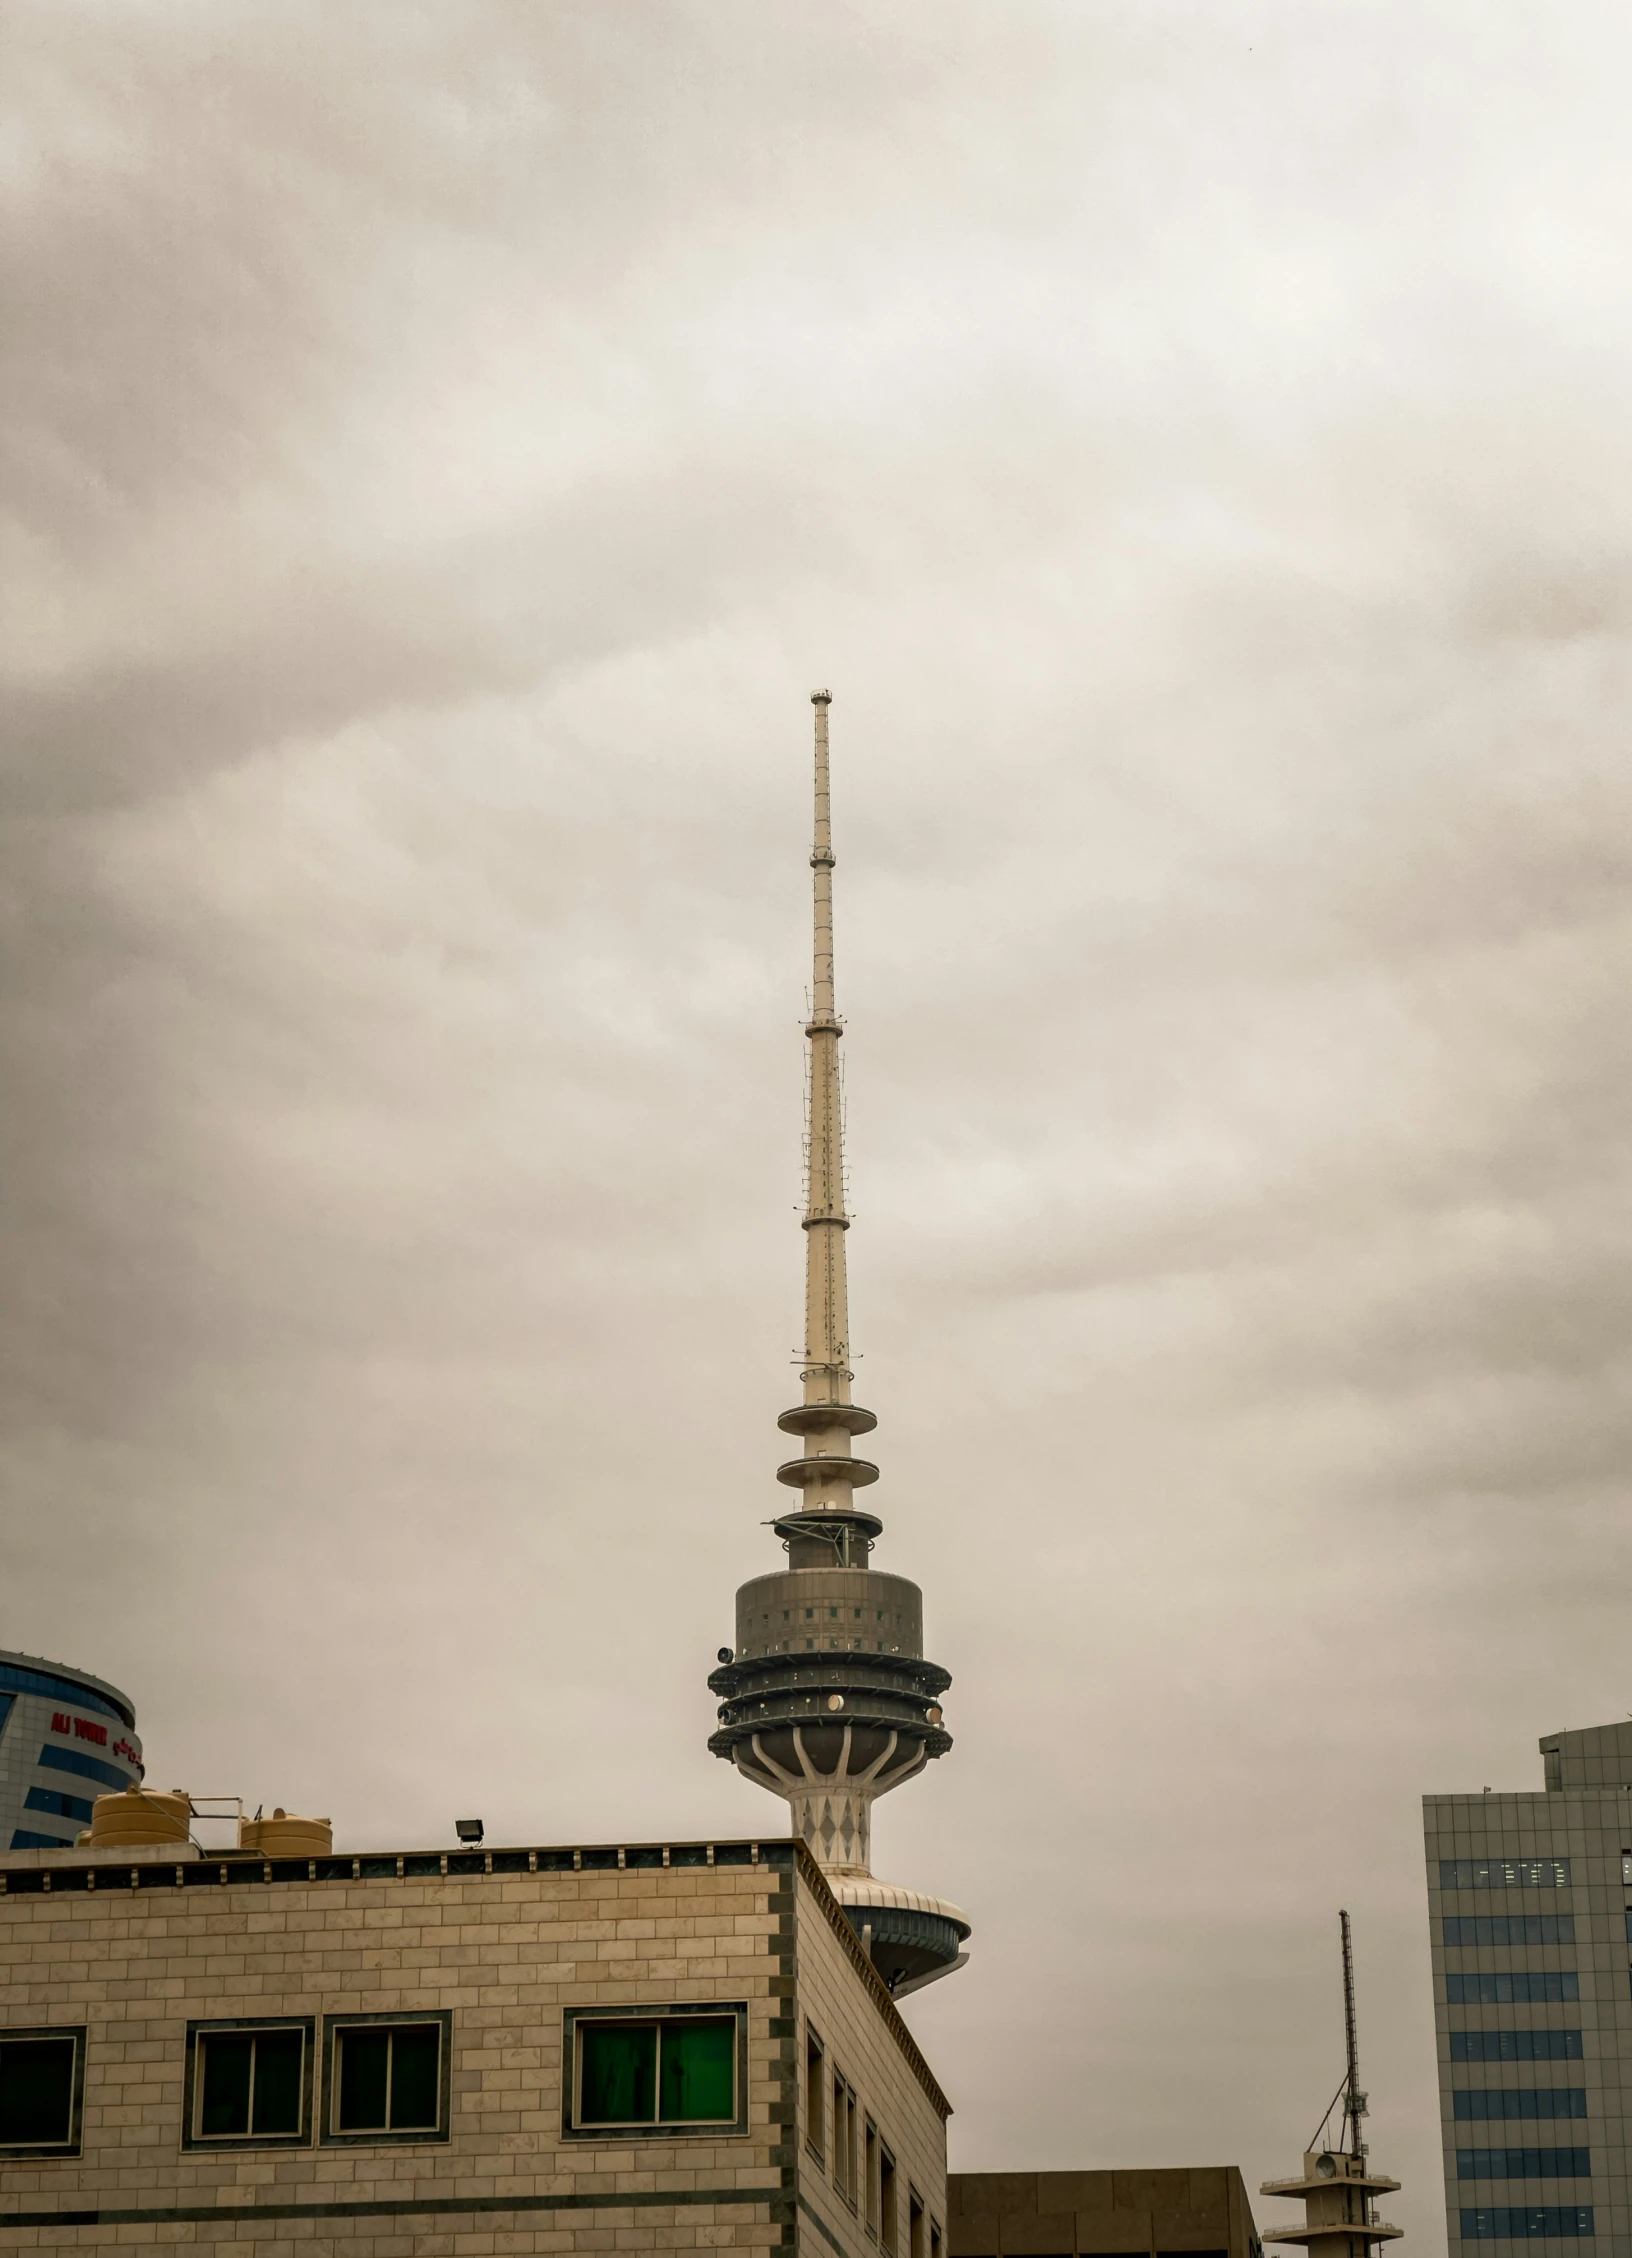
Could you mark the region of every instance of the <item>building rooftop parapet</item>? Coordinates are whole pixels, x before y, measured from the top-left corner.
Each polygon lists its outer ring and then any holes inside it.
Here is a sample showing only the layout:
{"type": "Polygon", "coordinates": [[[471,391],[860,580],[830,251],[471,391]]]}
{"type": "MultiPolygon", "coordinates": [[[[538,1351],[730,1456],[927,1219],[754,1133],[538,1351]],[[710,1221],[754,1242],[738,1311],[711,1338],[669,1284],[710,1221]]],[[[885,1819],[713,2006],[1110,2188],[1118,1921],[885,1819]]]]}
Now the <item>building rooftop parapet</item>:
{"type": "Polygon", "coordinates": [[[279,1858],[234,1849],[218,1850],[180,1843],[95,1851],[87,1847],[0,1853],[0,1894],[5,1894],[7,1874],[14,1871],[59,1874],[68,1869],[132,1868],[197,1863],[223,1870],[222,1880],[391,1880],[523,1873],[647,1871],[673,1867],[792,1865],[794,1845],[787,1839],[734,1839],[711,1841],[410,1851],[357,1852],[316,1857],[279,1858]]]}
{"type": "Polygon", "coordinates": [[[10,1871],[25,1872],[61,1868],[65,1866],[99,1868],[195,1862],[209,1855],[190,1841],[94,1849],[89,1845],[66,1844],[60,1849],[27,1848],[0,1852],[0,1878],[10,1871]]]}

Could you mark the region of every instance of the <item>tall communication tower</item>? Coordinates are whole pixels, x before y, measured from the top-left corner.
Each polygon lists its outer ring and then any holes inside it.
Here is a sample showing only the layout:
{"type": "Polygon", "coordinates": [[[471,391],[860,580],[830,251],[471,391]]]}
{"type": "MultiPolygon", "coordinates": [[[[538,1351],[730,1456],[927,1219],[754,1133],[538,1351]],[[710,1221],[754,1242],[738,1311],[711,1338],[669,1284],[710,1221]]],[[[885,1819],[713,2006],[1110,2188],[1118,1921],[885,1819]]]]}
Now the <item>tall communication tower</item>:
{"type": "Polygon", "coordinates": [[[812,1006],[809,1021],[805,1330],[801,1402],[779,1416],[778,1427],[802,1440],[801,1454],[779,1466],[778,1479],[801,1498],[771,1523],[788,1553],[785,1569],[749,1580],[737,1593],[735,1646],[722,1650],[708,1684],[721,1699],[711,1749],[756,1784],[788,1799],[794,1825],[822,1866],[881,1975],[898,1996],[962,1965],[969,1923],[956,1907],[924,1894],[878,1883],[871,1873],[871,1806],[952,1747],[939,1704],[950,1674],[923,1656],[922,1593],[914,1583],[869,1564],[884,1523],[854,1495],[878,1481],[878,1466],[854,1454],[853,1441],[876,1428],[876,1415],[853,1402],[847,1290],[842,1111],[834,975],[832,839],[828,731],[830,692],[816,691],[812,1006]]]}

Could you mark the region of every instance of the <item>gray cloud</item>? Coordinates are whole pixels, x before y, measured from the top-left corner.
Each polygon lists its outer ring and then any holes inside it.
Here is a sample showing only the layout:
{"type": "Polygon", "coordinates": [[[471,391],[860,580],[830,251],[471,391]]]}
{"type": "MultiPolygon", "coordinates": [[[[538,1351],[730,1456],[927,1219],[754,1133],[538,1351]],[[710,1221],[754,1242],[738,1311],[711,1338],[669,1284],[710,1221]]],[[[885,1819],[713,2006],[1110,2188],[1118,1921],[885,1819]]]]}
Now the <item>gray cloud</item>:
{"type": "Polygon", "coordinates": [[[976,1963],[915,2005],[968,2165],[1240,2160],[1251,2179],[1288,2169],[1338,2071],[1333,1911],[1356,1910],[1374,2134],[1416,2243],[1441,2233],[1416,1796],[1538,1779],[1537,1734],[1617,1715],[1626,1536],[1629,497],[1625,20],[1609,8],[1134,5],[285,6],[54,5],[13,10],[3,658],[4,1638],[126,1682],[162,1774],[334,1812],[348,1841],[441,1837],[456,1796],[520,1837],[746,1827],[772,1815],[706,1755],[706,1673],[737,1579],[758,1570],[795,1323],[808,688],[834,684],[857,1331],[879,1428],[889,1564],[922,1576],[958,1748],[880,1816],[880,1861],[971,1906],[976,1963]],[[1366,1825],[1338,1838],[1304,1823],[1298,1788],[1331,1768],[1362,1782],[1366,1825]]]}

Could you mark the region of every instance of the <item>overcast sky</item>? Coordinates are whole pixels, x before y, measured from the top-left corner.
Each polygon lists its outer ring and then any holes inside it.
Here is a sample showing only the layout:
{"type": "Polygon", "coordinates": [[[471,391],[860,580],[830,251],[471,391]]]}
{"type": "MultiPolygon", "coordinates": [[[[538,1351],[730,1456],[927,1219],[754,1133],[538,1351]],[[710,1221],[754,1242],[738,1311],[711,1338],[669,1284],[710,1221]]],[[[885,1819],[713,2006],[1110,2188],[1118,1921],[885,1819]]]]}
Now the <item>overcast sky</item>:
{"type": "Polygon", "coordinates": [[[772,1831],[780,1809],[708,1755],[708,1672],[741,1579],[768,1569],[800,1308],[801,1020],[808,967],[809,690],[831,684],[860,1399],[877,1408],[884,1565],[920,1579],[955,1750],[877,1814],[878,1870],[970,1910],[973,1964],[908,2010],[955,2103],[955,2166],[1239,2163],[1251,2181],[1292,2170],[1342,2069],[1336,1908],[1354,1912],[1373,2141],[1416,2249],[1442,2244],[1419,1795],[1540,1784],[1537,1735],[1628,1712],[1628,1062],[1632,424],[1632,20],[1609,0],[1059,0],[387,0],[18,1],[9,11],[4,1097],[5,1475],[0,1642],[91,1667],[134,1694],[155,1782],[331,1813],[344,1846],[444,1843],[456,1812],[520,1842],[772,1831]]]}

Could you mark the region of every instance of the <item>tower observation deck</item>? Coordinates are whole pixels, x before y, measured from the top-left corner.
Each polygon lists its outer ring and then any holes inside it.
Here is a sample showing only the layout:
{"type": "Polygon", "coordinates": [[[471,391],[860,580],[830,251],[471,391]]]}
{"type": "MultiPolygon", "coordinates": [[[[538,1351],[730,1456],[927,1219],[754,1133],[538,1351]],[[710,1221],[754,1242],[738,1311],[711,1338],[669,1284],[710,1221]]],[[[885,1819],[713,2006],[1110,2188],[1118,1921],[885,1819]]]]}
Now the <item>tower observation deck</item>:
{"type": "Polygon", "coordinates": [[[800,1495],[772,1524],[786,1551],[786,1567],[751,1579],[737,1592],[735,1641],[707,1682],[721,1700],[710,1750],[791,1805],[794,1829],[810,1844],[884,1980],[898,1996],[962,1965],[969,1924],[958,1908],[932,1896],[878,1882],[871,1873],[870,1806],[952,1747],[940,1705],[950,1674],[923,1656],[922,1592],[907,1578],[872,1568],[871,1556],[884,1523],[855,1496],[878,1481],[879,1468],[853,1448],[878,1425],[874,1414],[851,1400],[839,1044],[843,1029],[835,1004],[828,724],[830,693],[817,691],[815,708],[814,957],[810,1022],[805,1327],[801,1401],[778,1417],[778,1427],[803,1447],[778,1468],[778,1479],[800,1495]]]}

